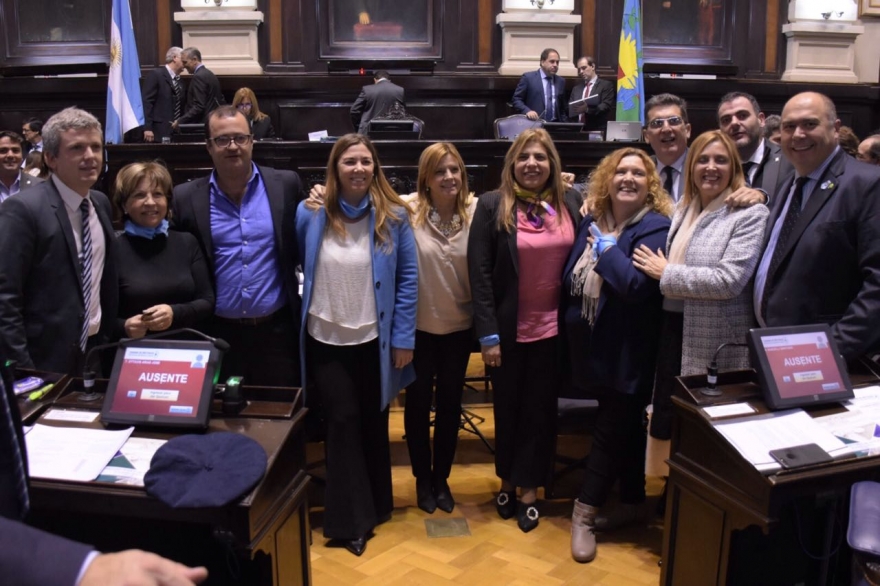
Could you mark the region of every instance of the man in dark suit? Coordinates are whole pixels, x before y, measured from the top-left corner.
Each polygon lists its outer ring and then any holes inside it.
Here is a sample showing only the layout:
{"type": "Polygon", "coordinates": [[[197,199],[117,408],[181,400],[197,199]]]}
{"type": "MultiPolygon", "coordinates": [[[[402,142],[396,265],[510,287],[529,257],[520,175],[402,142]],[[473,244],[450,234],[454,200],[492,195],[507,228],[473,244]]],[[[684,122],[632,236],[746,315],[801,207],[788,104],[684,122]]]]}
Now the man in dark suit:
{"type": "Polygon", "coordinates": [[[880,165],[880,132],[867,137],[859,145],[858,150],[857,159],[864,162],[875,165],[880,165]]]}
{"type": "Polygon", "coordinates": [[[182,49],[178,47],[171,47],[166,54],[166,62],[164,66],[148,72],[145,78],[142,94],[144,110],[144,142],[160,141],[164,138],[172,136],[172,123],[183,114],[184,108],[183,89],[180,78],[180,74],[184,67],[181,56],[182,49]]]}
{"type": "Polygon", "coordinates": [[[783,108],[781,144],[784,156],[793,164],[795,172],[788,175],[772,200],[764,253],[756,273],[754,291],[754,307],[759,324],[769,326],[830,323],[842,354],[848,361],[880,349],[880,169],[855,160],[838,147],[839,121],[833,101],[821,94],[806,91],[791,98],[783,108]]]}
{"type": "Polygon", "coordinates": [[[684,167],[688,151],[687,143],[690,137],[691,127],[688,121],[687,105],[685,100],[673,94],[661,93],[650,98],[645,105],[645,119],[646,123],[644,131],[645,138],[654,152],[653,158],[664,187],[675,202],[679,201],[684,191],[684,167]]]}
{"type": "Polygon", "coordinates": [[[81,375],[84,355],[87,349],[108,339],[116,319],[118,296],[115,267],[111,261],[114,241],[111,205],[105,194],[90,189],[103,169],[103,146],[101,125],[93,115],[76,108],[67,108],[51,117],[43,128],[45,161],[52,172],[51,179],[6,200],[0,208],[0,275],[0,353],[24,367],[81,375]]]}
{"type": "Polygon", "coordinates": [[[0,131],[0,204],[9,197],[17,194],[22,190],[42,182],[42,179],[30,175],[21,170],[23,137],[12,131],[0,131]]]}
{"type": "Polygon", "coordinates": [[[149,553],[131,550],[113,554],[100,554],[88,546],[29,527],[20,521],[28,512],[29,504],[27,481],[27,457],[17,402],[11,387],[11,369],[3,368],[3,375],[0,379],[0,453],[0,570],[3,576],[3,583],[19,586],[40,586],[48,584],[62,586],[104,586],[108,584],[140,584],[160,586],[186,586],[201,582],[208,576],[205,568],[190,568],[149,553]]]}
{"type": "Polygon", "coordinates": [[[389,74],[385,71],[379,70],[374,73],[374,84],[363,87],[360,94],[350,109],[350,114],[353,126],[358,133],[366,135],[369,128],[369,124],[372,119],[384,115],[396,104],[405,107],[405,94],[403,88],[391,82],[389,74]]]}
{"type": "Polygon", "coordinates": [[[275,386],[296,386],[300,380],[298,342],[300,303],[297,278],[294,271],[296,263],[295,214],[301,195],[301,184],[297,173],[252,164],[253,143],[248,120],[233,106],[222,106],[209,114],[207,148],[215,166],[212,174],[175,187],[173,194],[173,219],[175,228],[195,235],[209,264],[216,292],[216,302],[212,328],[213,334],[226,340],[232,348],[223,359],[221,376],[242,375],[249,384],[275,386]]]}
{"type": "Polygon", "coordinates": [[[551,47],[543,50],[540,57],[540,66],[538,70],[524,73],[520,79],[512,99],[512,105],[517,112],[526,115],[530,120],[563,121],[567,119],[566,113],[568,109],[565,92],[565,80],[556,75],[559,65],[559,53],[551,47]]]}
{"type": "Polygon", "coordinates": [[[614,119],[615,105],[615,90],[613,84],[609,81],[601,79],[596,75],[596,63],[592,57],[584,56],[577,61],[577,70],[582,81],[575,86],[569,98],[569,119],[583,122],[585,130],[598,130],[605,131],[609,119],[614,119]],[[595,106],[587,106],[585,102],[573,105],[572,102],[590,97],[588,96],[598,96],[600,102],[595,106]]]}
{"type": "Polygon", "coordinates": [[[765,117],[754,97],[744,92],[730,92],[722,97],[717,110],[719,128],[728,135],[736,144],[749,185],[741,189],[755,188],[764,191],[768,196],[775,193],[781,180],[792,170],[792,166],[782,155],[780,146],[764,139],[764,127],[765,117]]]}
{"type": "Polygon", "coordinates": [[[186,108],[180,118],[173,122],[172,129],[177,130],[180,124],[202,123],[206,121],[209,113],[216,108],[225,103],[218,78],[201,61],[201,52],[196,47],[189,47],[182,50],[181,57],[183,66],[192,75],[187,92],[186,108]]]}

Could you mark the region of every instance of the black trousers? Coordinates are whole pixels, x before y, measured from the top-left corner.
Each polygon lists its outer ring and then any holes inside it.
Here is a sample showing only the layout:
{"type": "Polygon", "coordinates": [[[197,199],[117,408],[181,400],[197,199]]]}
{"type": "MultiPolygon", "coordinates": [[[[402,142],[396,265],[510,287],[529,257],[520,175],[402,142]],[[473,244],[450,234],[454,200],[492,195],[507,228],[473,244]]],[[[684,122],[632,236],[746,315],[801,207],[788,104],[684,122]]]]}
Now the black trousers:
{"type": "Polygon", "coordinates": [[[470,329],[442,335],[433,334],[417,330],[413,362],[417,378],[406,390],[406,403],[404,417],[405,431],[413,475],[419,479],[446,480],[449,476],[455,452],[460,424],[462,392],[473,341],[473,333],[470,329]],[[435,411],[432,465],[430,434],[430,411],[433,397],[435,402],[435,411]]]}
{"type": "Polygon", "coordinates": [[[321,343],[308,336],[307,341],[307,371],[321,397],[326,425],[325,449],[326,467],[324,537],[351,540],[366,535],[393,510],[392,482],[388,425],[389,409],[381,410],[380,366],[378,339],[357,346],[334,346],[321,343]]]}
{"type": "Polygon", "coordinates": [[[552,468],[557,411],[557,395],[560,382],[558,359],[558,339],[554,337],[530,343],[516,343],[502,348],[501,367],[488,369],[494,389],[494,411],[496,430],[496,444],[495,465],[497,477],[512,482],[515,486],[532,488],[545,485],[552,468]]]}
{"type": "Polygon", "coordinates": [[[267,321],[254,325],[233,322],[214,317],[211,330],[214,336],[221,338],[230,344],[230,349],[224,356],[220,374],[220,381],[224,382],[230,376],[243,376],[245,385],[293,387],[300,385],[299,344],[293,316],[288,305],[273,314],[267,321]]]}
{"type": "Polygon", "coordinates": [[[661,329],[661,341],[658,353],[653,400],[653,411],[651,419],[650,432],[652,437],[663,440],[671,439],[673,416],[673,410],[672,397],[678,384],[675,379],[681,374],[682,362],[683,328],[683,313],[664,311],[661,329]]]}
{"type": "Polygon", "coordinates": [[[627,504],[637,504],[645,501],[645,456],[647,436],[644,420],[644,411],[648,401],[646,396],[623,394],[608,388],[598,399],[599,403],[590,453],[587,462],[585,479],[578,499],[583,503],[598,507],[604,505],[608,494],[615,481],[619,479],[620,501],[627,504]]]}

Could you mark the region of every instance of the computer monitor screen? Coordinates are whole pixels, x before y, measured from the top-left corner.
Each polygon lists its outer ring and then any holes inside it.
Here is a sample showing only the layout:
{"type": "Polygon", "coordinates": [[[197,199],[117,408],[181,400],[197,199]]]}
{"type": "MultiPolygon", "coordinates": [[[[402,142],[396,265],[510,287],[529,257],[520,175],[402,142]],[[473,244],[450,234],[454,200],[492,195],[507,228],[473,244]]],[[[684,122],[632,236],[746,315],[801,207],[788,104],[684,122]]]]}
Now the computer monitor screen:
{"type": "Polygon", "coordinates": [[[581,133],[584,124],[577,122],[572,123],[564,122],[545,122],[541,125],[552,137],[567,138],[571,138],[573,134],[581,133]]]}
{"type": "Polygon", "coordinates": [[[606,128],[606,141],[629,142],[639,142],[642,138],[642,127],[640,122],[628,122],[608,121],[606,128]]]}
{"type": "Polygon", "coordinates": [[[753,365],[757,373],[766,404],[774,409],[810,406],[849,399],[854,396],[844,360],[838,351],[829,327],[824,324],[768,328],[758,328],[750,330],[748,339],[753,365]]]}
{"type": "Polygon", "coordinates": [[[160,340],[130,340],[122,344],[117,352],[102,411],[102,422],[141,426],[203,428],[207,426],[213,393],[214,374],[219,368],[222,353],[209,341],[160,340]]]}
{"type": "Polygon", "coordinates": [[[371,138],[380,139],[400,140],[415,139],[419,139],[419,131],[413,120],[371,120],[367,134],[371,138]]]}

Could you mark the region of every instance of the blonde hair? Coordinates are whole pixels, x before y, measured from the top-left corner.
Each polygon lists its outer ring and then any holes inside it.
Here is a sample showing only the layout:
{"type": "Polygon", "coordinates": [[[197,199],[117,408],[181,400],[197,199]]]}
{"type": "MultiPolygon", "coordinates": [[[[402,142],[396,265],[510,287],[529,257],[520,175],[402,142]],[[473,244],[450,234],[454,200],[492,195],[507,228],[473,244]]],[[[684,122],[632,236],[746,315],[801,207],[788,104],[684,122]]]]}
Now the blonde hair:
{"type": "Polygon", "coordinates": [[[144,178],[148,180],[150,189],[161,192],[165,195],[167,206],[166,219],[171,219],[172,215],[171,210],[173,183],[170,173],[163,163],[155,161],[137,162],[126,165],[119,171],[116,177],[114,191],[114,199],[121,212],[125,215],[125,205],[144,178]]]}
{"type": "Polygon", "coordinates": [[[456,212],[461,218],[465,226],[469,224],[468,207],[473,196],[468,190],[467,175],[464,162],[459,152],[453,144],[446,142],[439,142],[428,146],[422,153],[419,161],[417,185],[418,205],[413,218],[413,226],[418,227],[423,225],[427,218],[429,210],[432,205],[428,183],[434,175],[442,160],[448,155],[454,158],[459,167],[461,176],[461,188],[456,198],[456,212]]]}
{"type": "Polygon", "coordinates": [[[694,173],[694,169],[701,154],[709,145],[715,142],[720,142],[727,152],[727,155],[731,162],[731,178],[728,186],[731,190],[735,191],[746,184],[743,166],[736,145],[728,135],[720,130],[713,130],[702,133],[694,140],[689,149],[685,165],[685,187],[682,197],[683,205],[688,205],[695,197],[699,197],[699,190],[694,173]]]}
{"type": "MultiPolygon", "coordinates": [[[[376,148],[366,136],[352,133],[340,137],[333,146],[329,158],[326,173],[326,184],[324,200],[328,226],[342,237],[346,234],[345,226],[341,209],[339,187],[340,182],[337,166],[345,151],[356,145],[363,145],[369,150],[374,164],[373,177],[369,187],[369,194],[375,213],[375,236],[377,247],[390,251],[390,237],[386,223],[390,221],[409,221],[409,208],[389,184],[382,171],[376,148]]],[[[312,210],[320,206],[307,200],[307,204],[312,210]]]]}
{"type": "Polygon", "coordinates": [[[251,105],[250,115],[244,116],[254,121],[259,121],[268,116],[260,111],[257,99],[254,93],[250,88],[243,87],[237,90],[233,98],[232,106],[237,109],[240,103],[247,99],[251,102],[252,106],[251,105]]]}
{"type": "Polygon", "coordinates": [[[590,176],[587,200],[590,212],[595,217],[602,217],[611,207],[611,184],[620,163],[625,157],[638,157],[644,165],[647,175],[647,194],[646,203],[655,211],[667,217],[671,215],[674,206],[670,197],[663,188],[655,165],[651,158],[642,150],[631,147],[626,147],[615,151],[604,157],[597,167],[590,176]]]}
{"type": "Polygon", "coordinates": [[[559,156],[551,137],[543,128],[532,128],[521,132],[513,143],[506,154],[499,189],[501,200],[498,211],[497,224],[498,229],[510,233],[514,229],[516,221],[514,212],[516,204],[515,186],[516,182],[514,173],[516,163],[521,153],[531,143],[537,143],[546,151],[550,165],[550,173],[547,183],[541,190],[550,189],[551,193],[550,202],[553,208],[560,211],[564,209],[564,199],[565,189],[561,174],[561,164],[559,156]]]}

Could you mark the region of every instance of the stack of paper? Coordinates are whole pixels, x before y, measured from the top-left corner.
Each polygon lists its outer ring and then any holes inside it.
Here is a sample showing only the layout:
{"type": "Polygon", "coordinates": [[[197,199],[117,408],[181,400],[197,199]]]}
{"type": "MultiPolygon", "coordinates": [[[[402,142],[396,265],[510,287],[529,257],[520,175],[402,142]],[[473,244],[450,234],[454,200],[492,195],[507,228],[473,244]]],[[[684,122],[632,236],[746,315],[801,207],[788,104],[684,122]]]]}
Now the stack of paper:
{"type": "Polygon", "coordinates": [[[57,427],[37,424],[25,435],[30,476],[36,478],[81,481],[91,481],[96,478],[125,443],[133,431],[133,427],[118,431],[112,431],[67,427],[57,427]]]}

